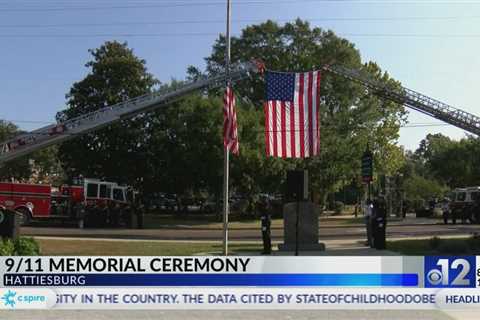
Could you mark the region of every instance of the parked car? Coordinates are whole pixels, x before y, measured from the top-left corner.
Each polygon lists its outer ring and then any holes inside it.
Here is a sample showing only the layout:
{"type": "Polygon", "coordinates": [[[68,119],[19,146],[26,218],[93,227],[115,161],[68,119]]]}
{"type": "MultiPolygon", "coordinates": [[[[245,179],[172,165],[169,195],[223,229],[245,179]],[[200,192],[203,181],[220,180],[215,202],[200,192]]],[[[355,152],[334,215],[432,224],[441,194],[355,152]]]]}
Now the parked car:
{"type": "Polygon", "coordinates": [[[145,199],[145,203],[148,210],[151,211],[157,210],[164,211],[172,212],[178,210],[177,200],[177,196],[175,194],[157,193],[145,199]]]}

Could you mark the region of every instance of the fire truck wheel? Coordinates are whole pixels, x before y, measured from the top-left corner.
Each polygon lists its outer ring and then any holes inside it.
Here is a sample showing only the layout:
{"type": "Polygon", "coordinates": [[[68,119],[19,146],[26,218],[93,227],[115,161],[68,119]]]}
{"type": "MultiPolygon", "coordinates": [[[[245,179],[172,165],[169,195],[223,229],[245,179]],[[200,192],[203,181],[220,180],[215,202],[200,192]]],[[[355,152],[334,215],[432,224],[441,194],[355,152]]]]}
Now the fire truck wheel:
{"type": "Polygon", "coordinates": [[[21,225],[26,225],[30,223],[31,219],[31,215],[28,209],[24,208],[21,208],[17,209],[17,212],[21,213],[20,224],[21,225]]]}

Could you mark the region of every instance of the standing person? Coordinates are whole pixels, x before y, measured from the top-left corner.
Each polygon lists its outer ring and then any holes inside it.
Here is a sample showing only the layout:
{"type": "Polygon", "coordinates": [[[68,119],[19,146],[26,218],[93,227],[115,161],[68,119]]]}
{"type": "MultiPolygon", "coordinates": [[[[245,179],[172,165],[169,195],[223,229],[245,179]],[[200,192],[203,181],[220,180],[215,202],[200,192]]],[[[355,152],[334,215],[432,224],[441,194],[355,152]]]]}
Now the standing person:
{"type": "Polygon", "coordinates": [[[144,219],[145,207],[143,204],[141,197],[137,195],[133,200],[134,204],[134,214],[138,215],[137,216],[137,224],[135,227],[139,229],[143,229],[144,225],[144,219]]]}
{"type": "Polygon", "coordinates": [[[444,224],[448,224],[449,206],[449,199],[445,197],[442,202],[442,213],[444,224]]]}
{"type": "Polygon", "coordinates": [[[268,255],[271,254],[271,218],[269,204],[267,199],[262,197],[259,204],[260,204],[261,224],[262,235],[263,245],[263,250],[262,254],[268,255]]]}
{"type": "Polygon", "coordinates": [[[367,238],[366,245],[370,247],[373,243],[372,238],[371,219],[373,212],[373,207],[372,202],[369,198],[368,200],[367,198],[366,203],[364,210],[364,214],[366,227],[366,232],[367,238]]]}
{"type": "Polygon", "coordinates": [[[354,211],[354,215],[356,219],[358,216],[358,212],[359,208],[361,205],[361,204],[359,200],[358,198],[355,204],[354,211]]]}
{"type": "Polygon", "coordinates": [[[387,204],[384,196],[380,196],[374,201],[373,208],[373,212],[371,220],[372,220],[373,247],[379,250],[384,250],[386,247],[386,226],[387,204]]]}

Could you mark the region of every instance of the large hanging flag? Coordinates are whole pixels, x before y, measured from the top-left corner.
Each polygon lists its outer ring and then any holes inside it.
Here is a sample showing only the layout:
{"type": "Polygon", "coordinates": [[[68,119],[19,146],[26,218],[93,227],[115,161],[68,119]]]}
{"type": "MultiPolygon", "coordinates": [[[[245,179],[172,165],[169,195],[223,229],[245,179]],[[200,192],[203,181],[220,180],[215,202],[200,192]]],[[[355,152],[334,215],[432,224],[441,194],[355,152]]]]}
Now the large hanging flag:
{"type": "Polygon", "coordinates": [[[235,106],[235,97],[232,89],[230,85],[228,85],[225,92],[224,99],[224,148],[230,151],[234,154],[239,155],[239,147],[237,127],[237,122],[235,106]]]}
{"type": "Polygon", "coordinates": [[[320,85],[321,75],[320,71],[316,71],[304,73],[283,73],[266,71],[266,99],[264,107],[265,115],[265,127],[266,149],[267,156],[281,157],[286,158],[303,158],[318,155],[320,147],[320,132],[319,117],[320,95],[320,85]]]}

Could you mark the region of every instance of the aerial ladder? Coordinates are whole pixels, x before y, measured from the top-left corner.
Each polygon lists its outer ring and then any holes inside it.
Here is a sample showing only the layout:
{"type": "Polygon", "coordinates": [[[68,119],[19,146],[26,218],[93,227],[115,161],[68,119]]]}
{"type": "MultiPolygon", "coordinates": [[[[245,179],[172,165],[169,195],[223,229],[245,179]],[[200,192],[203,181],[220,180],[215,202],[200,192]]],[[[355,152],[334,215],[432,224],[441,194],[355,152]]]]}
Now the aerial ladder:
{"type": "MultiPolygon", "coordinates": [[[[224,75],[213,76],[182,84],[174,89],[161,90],[141,96],[62,122],[46,126],[28,133],[21,134],[0,144],[0,164],[7,162],[49,146],[57,144],[104,127],[121,120],[130,119],[140,114],[161,108],[197,90],[218,88],[226,84],[224,75]]],[[[385,100],[389,100],[425,114],[462,129],[470,133],[480,136],[480,118],[474,115],[404,87],[391,87],[377,81],[357,70],[350,69],[340,65],[325,65],[323,70],[363,85],[374,94],[385,100]]],[[[252,73],[263,72],[263,64],[256,62],[249,62],[234,65],[230,75],[233,83],[248,78],[252,73]]]]}
{"type": "MultiPolygon", "coordinates": [[[[200,79],[182,84],[172,89],[160,90],[131,99],[114,105],[105,107],[93,112],[83,115],[61,122],[49,125],[27,133],[21,134],[0,144],[0,164],[13,160],[19,157],[24,156],[36,151],[74,138],[99,129],[121,120],[125,120],[130,119],[142,113],[149,112],[164,107],[173,102],[197,90],[212,89],[218,88],[225,85],[225,75],[219,75],[217,76],[200,78],[200,79]]],[[[259,65],[255,61],[233,65],[230,74],[232,83],[248,78],[253,73],[259,71],[259,65]]]]}
{"type": "Polygon", "coordinates": [[[391,101],[405,106],[409,108],[420,112],[449,124],[455,126],[475,135],[480,136],[480,117],[474,115],[412,90],[401,86],[397,87],[388,86],[384,84],[374,80],[369,76],[364,74],[358,70],[353,70],[340,65],[327,65],[322,68],[324,70],[365,86],[371,93],[376,95],[383,99],[391,101]]]}

